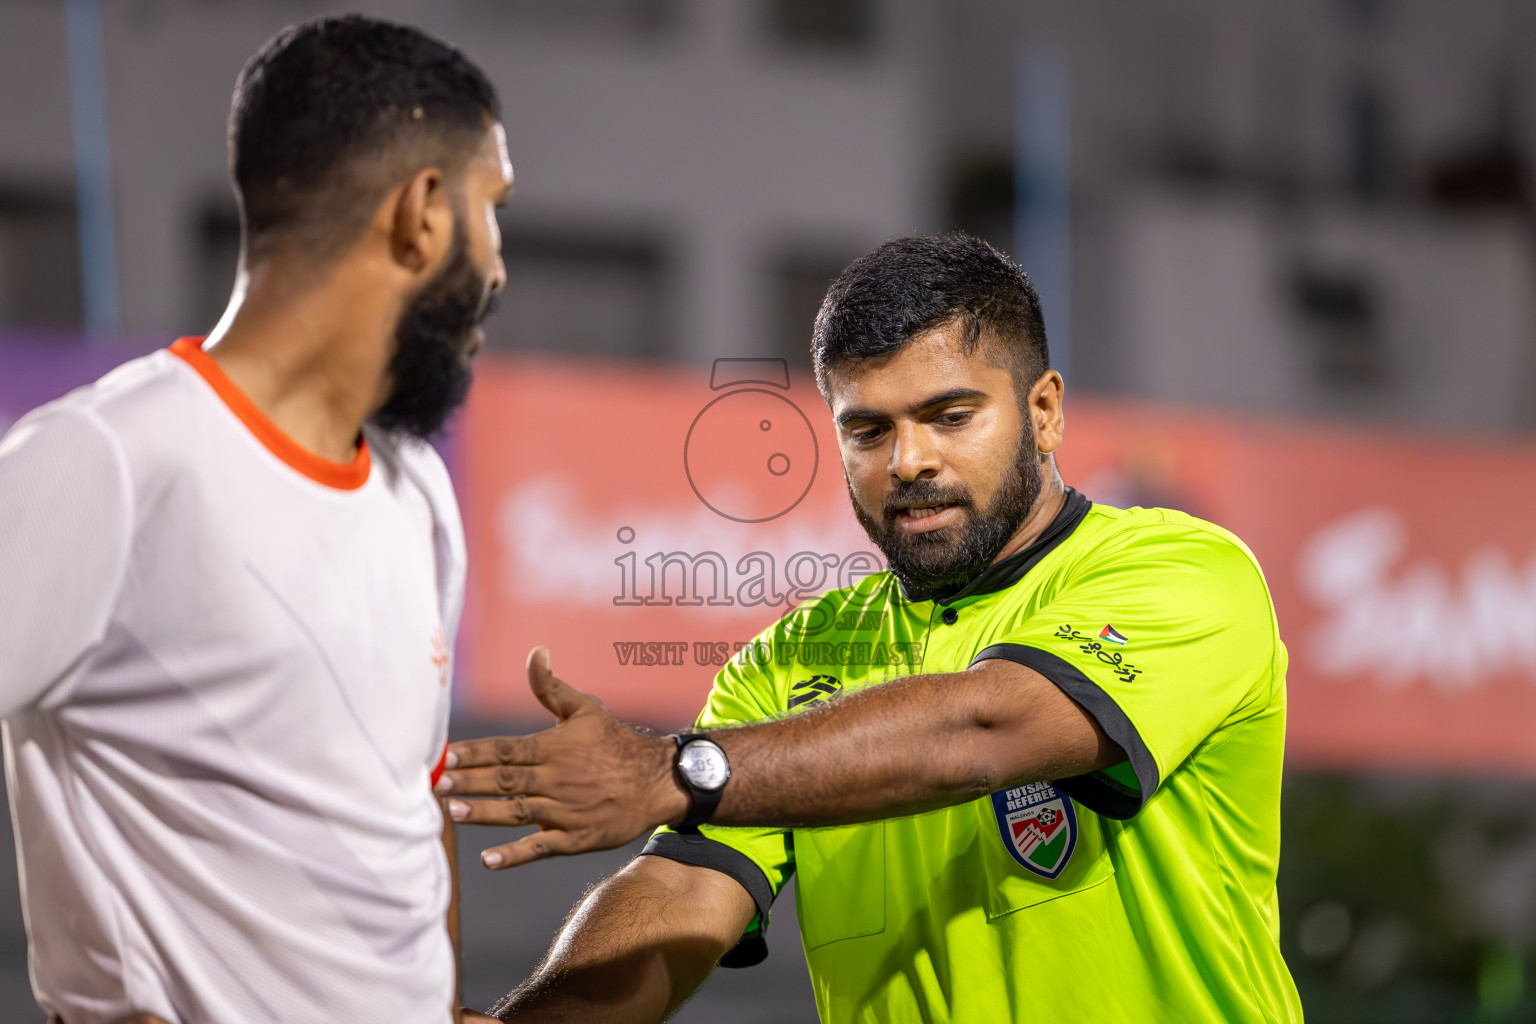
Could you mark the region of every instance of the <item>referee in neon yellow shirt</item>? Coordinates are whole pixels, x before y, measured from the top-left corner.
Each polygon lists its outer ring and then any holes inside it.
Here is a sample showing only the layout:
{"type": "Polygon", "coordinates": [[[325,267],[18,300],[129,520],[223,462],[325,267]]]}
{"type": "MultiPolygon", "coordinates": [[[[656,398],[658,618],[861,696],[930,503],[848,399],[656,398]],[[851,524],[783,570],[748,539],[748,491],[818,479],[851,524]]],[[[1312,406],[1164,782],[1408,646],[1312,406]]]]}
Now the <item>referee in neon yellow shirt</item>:
{"type": "Polygon", "coordinates": [[[1052,454],[1063,441],[1062,377],[1050,368],[1038,298],[1023,272],[1007,257],[968,235],[893,240],[849,266],[830,289],[814,327],[815,372],[834,416],[855,515],[886,555],[891,569],[800,605],[723,668],[692,734],[645,736],[552,676],[542,649],[530,661],[531,686],[560,722],[544,734],[457,744],[440,788],[456,797],[449,806],[461,822],[543,825],[541,831],[483,855],[491,868],[620,844],[660,824],[643,855],[588,894],[535,974],[489,1012],[501,1020],[659,1021],[690,995],[716,964],[741,967],[761,960],[773,899],[791,875],[818,1010],[824,1022],[1299,1022],[1299,998],[1279,951],[1276,895],[1286,662],[1266,584],[1250,551],[1229,532],[1176,511],[1098,506],[1061,482],[1052,454]]]}

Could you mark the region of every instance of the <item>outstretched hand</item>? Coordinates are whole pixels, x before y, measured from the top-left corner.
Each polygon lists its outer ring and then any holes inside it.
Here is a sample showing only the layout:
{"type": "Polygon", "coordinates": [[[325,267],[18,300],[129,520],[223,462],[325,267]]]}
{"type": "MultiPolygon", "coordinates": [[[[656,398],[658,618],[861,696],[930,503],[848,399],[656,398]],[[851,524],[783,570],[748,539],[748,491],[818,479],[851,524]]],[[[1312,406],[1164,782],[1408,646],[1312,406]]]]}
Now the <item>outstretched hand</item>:
{"type": "Polygon", "coordinates": [[[452,743],[436,792],[449,796],[449,813],[456,822],[504,826],[538,825],[540,831],[481,853],[487,868],[501,869],[556,855],[569,855],[622,846],[658,825],[683,820],[689,801],[671,774],[675,745],[670,739],[645,734],[618,720],[599,700],[574,689],[553,675],[546,647],[536,647],[528,659],[529,689],[557,721],[552,729],[526,736],[489,738],[452,743]],[[499,798],[469,800],[463,797],[499,798]]]}

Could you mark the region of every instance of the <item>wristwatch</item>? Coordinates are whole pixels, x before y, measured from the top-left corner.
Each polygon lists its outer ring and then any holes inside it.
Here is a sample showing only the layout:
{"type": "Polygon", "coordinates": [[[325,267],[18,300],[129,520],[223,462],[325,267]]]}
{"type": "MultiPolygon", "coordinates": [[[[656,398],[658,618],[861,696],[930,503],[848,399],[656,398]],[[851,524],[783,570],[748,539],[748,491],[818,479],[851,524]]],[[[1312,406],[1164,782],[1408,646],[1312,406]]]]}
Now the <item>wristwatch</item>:
{"type": "Polygon", "coordinates": [[[702,734],[684,733],[670,736],[678,744],[674,762],[674,771],[680,785],[690,798],[689,813],[676,828],[682,832],[696,832],[699,825],[706,823],[711,819],[720,801],[724,787],[731,774],[729,761],[723,749],[719,745],[702,734]]]}

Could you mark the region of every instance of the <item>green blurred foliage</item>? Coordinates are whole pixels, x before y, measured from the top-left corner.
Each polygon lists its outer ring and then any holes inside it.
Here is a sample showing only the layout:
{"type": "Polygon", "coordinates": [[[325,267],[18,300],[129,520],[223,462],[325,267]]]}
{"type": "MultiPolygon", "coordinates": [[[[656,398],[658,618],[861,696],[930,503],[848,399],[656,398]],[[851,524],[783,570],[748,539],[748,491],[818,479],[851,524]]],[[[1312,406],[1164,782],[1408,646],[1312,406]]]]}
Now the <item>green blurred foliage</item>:
{"type": "Polygon", "coordinates": [[[1308,1020],[1314,1024],[1481,1024],[1536,1021],[1536,992],[1532,985],[1536,950],[1536,785],[1503,779],[1314,775],[1290,775],[1284,791],[1279,885],[1283,950],[1297,982],[1308,1020]]]}

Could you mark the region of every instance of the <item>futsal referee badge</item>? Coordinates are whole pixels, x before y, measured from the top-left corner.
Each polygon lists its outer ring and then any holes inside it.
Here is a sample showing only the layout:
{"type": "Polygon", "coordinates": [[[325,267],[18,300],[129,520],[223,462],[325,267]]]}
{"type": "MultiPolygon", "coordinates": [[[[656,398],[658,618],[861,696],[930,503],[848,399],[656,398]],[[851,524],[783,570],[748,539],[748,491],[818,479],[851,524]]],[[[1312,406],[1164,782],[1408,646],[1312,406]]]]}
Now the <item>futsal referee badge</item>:
{"type": "Polygon", "coordinates": [[[1015,860],[1026,869],[1047,879],[1056,879],[1066,867],[1074,851],[1077,837],[1077,823],[1072,801],[1049,783],[1039,782],[996,792],[991,795],[995,818],[1005,847],[1015,860]]]}

